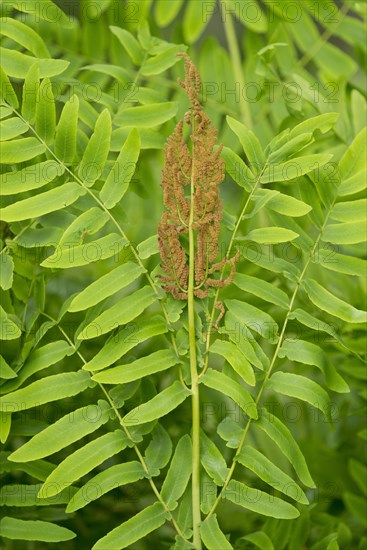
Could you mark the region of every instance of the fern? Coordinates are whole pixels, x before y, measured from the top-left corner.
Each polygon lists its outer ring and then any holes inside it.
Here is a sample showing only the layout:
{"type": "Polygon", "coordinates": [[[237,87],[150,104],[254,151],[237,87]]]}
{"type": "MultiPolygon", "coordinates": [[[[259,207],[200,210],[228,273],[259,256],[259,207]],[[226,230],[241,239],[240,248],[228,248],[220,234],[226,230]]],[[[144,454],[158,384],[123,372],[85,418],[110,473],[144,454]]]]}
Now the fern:
{"type": "Polygon", "coordinates": [[[365,49],[365,11],[361,3],[305,2],[290,14],[288,3],[155,1],[127,3],[81,1],[77,19],[70,5],[9,1],[2,3],[1,86],[1,321],[0,426],[3,517],[0,522],[4,548],[46,548],[51,544],[98,549],[171,547],[177,549],[264,548],[276,550],[365,548],[363,427],[365,364],[363,337],[367,318],[364,296],[366,213],[366,143],[364,81],[360,67],[365,49]],[[209,23],[223,26],[228,52],[209,31],[209,23]],[[158,187],[163,165],[163,201],[158,187]],[[181,121],[191,122],[190,136],[181,121]]]}

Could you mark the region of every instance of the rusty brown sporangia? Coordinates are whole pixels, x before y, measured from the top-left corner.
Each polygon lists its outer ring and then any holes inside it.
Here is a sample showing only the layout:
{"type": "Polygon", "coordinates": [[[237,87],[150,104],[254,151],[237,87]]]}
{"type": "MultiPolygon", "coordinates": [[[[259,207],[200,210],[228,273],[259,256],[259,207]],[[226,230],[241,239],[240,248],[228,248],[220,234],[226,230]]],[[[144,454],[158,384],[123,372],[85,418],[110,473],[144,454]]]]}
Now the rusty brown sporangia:
{"type": "Polygon", "coordinates": [[[185,61],[185,79],[183,83],[179,78],[179,84],[185,89],[191,105],[183,120],[178,122],[172,134],[168,139],[164,151],[165,155],[161,181],[165,209],[158,228],[158,240],[164,275],[159,276],[163,283],[163,289],[169,292],[177,299],[187,299],[188,287],[188,257],[183,244],[183,235],[189,232],[191,200],[190,191],[193,180],[193,207],[192,228],[195,232],[196,249],[195,254],[195,296],[203,299],[207,296],[210,287],[223,287],[233,281],[236,257],[218,261],[220,223],[222,218],[222,202],[219,197],[219,185],[224,177],[224,162],[220,157],[222,145],[214,152],[213,148],[216,142],[217,132],[203,109],[198,97],[201,86],[201,78],[196,68],[188,55],[180,52],[185,61]],[[191,152],[183,137],[184,121],[191,127],[190,139],[192,143],[191,152]],[[225,279],[218,279],[213,276],[222,270],[228,264],[230,272],[225,279]]]}

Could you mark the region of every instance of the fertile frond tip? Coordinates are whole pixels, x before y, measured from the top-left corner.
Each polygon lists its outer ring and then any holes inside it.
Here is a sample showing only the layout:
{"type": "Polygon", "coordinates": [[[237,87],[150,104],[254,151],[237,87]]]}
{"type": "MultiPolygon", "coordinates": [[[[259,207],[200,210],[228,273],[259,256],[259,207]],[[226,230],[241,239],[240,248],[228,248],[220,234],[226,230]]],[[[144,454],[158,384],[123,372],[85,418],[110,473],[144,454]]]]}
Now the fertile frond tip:
{"type": "Polygon", "coordinates": [[[228,285],[233,279],[237,257],[216,262],[219,250],[220,223],[222,218],[222,203],[219,197],[219,185],[224,177],[224,163],[220,156],[222,144],[214,151],[217,136],[217,132],[203,108],[198,97],[201,87],[201,79],[196,67],[186,53],[178,53],[184,59],[185,79],[178,82],[184,89],[190,101],[190,108],[183,119],[191,128],[190,140],[192,145],[190,150],[183,136],[183,121],[179,121],[166,143],[164,151],[165,155],[162,176],[163,199],[165,208],[158,229],[158,239],[164,274],[160,276],[164,289],[179,299],[187,299],[188,283],[188,260],[182,237],[190,228],[195,231],[196,237],[195,264],[195,295],[200,298],[206,297],[210,287],[222,287],[228,285]],[[216,279],[213,275],[218,272],[222,273],[228,263],[231,273],[225,278],[216,279]],[[185,186],[190,186],[191,192],[189,196],[185,191],[185,186]]]}

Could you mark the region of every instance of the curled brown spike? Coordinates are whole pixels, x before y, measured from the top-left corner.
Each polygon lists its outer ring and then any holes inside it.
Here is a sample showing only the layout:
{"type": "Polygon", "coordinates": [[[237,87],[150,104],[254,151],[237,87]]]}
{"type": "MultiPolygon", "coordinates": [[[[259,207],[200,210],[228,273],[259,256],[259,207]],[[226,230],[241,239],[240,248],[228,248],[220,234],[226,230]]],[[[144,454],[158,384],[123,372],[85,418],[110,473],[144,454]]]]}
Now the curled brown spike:
{"type": "Polygon", "coordinates": [[[219,324],[225,313],[225,309],[223,304],[222,301],[220,301],[218,300],[215,306],[215,308],[219,310],[219,314],[215,323],[214,328],[216,330],[218,329],[219,325],[219,324]]]}
{"type": "Polygon", "coordinates": [[[236,257],[230,260],[226,258],[216,262],[219,251],[220,224],[222,217],[222,203],[219,197],[219,186],[224,177],[224,161],[220,158],[222,144],[214,151],[218,134],[201,105],[199,95],[202,85],[200,75],[187,53],[178,53],[184,59],[185,79],[178,82],[185,90],[191,105],[184,117],[184,121],[179,121],[164,147],[164,164],[162,175],[163,200],[165,207],[158,230],[158,240],[164,274],[159,276],[164,290],[171,293],[176,299],[187,299],[189,268],[187,254],[180,236],[189,233],[189,225],[195,231],[196,248],[194,261],[195,281],[195,297],[204,298],[208,295],[209,288],[227,286],[234,278],[236,257]],[[190,139],[194,147],[192,154],[183,137],[183,128],[184,122],[191,126],[190,139]],[[227,264],[230,268],[230,274],[224,279],[216,279],[213,275],[222,271],[227,264]],[[194,176],[192,200],[185,195],[185,187],[191,184],[194,176]],[[193,214],[190,220],[191,210],[193,214]]]}

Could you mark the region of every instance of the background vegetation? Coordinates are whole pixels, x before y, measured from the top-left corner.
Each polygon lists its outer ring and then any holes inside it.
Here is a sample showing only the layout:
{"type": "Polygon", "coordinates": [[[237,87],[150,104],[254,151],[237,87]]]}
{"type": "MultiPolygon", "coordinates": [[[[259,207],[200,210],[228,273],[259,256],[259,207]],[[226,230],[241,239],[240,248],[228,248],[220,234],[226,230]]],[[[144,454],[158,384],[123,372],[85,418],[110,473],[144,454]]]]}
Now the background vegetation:
{"type": "MultiPolygon", "coordinates": [[[[240,251],[235,282],[218,295],[226,310],[218,331],[209,329],[214,294],[196,304],[196,331],[200,372],[205,366],[205,335],[211,332],[209,366],[226,378],[200,383],[202,442],[202,518],[210,512],[236,455],[235,479],[249,488],[246,493],[232,489],[203,526],[204,546],[210,548],[301,550],[366,549],[365,312],[365,143],[366,139],[365,2],[302,1],[296,2],[176,0],[2,1],[1,78],[1,281],[1,455],[2,547],[6,549],[61,548],[138,549],[191,547],[176,531],[191,539],[190,471],[191,410],[189,393],[188,328],[185,304],[164,294],[156,277],[160,269],[156,235],[163,204],[160,185],[164,143],[188,108],[188,100],[176,80],[184,71],[176,52],[187,51],[201,73],[203,106],[218,131],[218,143],[223,143],[226,177],[220,188],[225,210],[220,241],[221,253],[240,251]],[[172,368],[127,381],[108,368],[154,354],[163,353],[158,364],[172,368]],[[248,404],[259,397],[260,420],[250,419],[248,404]],[[155,502],[162,483],[169,511],[155,502]],[[168,390],[157,406],[138,407],[168,390]],[[128,434],[118,421],[131,411],[128,434]],[[235,452],[248,421],[244,451],[235,452]]],[[[147,374],[153,360],[145,361],[141,373],[147,374]]]]}

